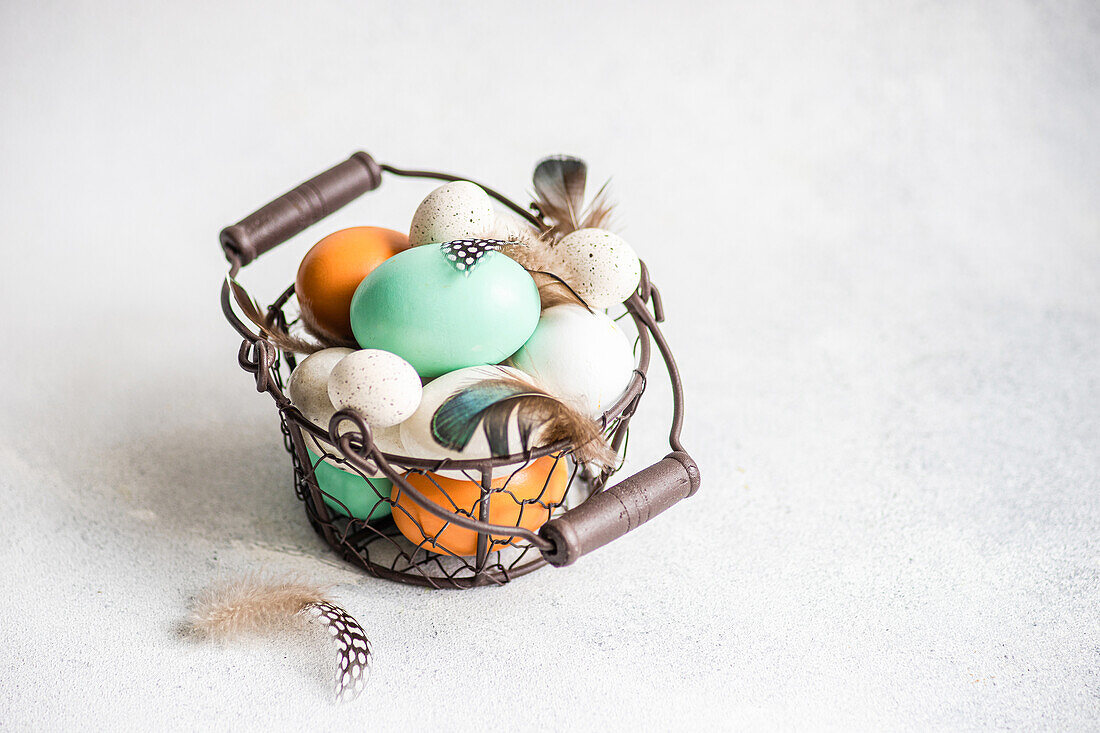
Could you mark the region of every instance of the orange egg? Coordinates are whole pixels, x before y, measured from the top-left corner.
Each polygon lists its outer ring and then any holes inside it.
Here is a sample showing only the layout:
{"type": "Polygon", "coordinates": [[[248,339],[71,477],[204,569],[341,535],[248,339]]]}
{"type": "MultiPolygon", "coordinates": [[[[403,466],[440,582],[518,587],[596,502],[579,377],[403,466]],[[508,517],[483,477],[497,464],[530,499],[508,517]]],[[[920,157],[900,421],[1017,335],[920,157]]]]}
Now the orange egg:
{"type": "MultiPolygon", "coordinates": [[[[498,525],[521,527],[535,531],[550,518],[550,505],[561,503],[569,480],[564,457],[543,456],[517,472],[504,469],[491,483],[492,489],[502,489],[489,494],[489,522],[498,525]]],[[[407,539],[434,553],[471,556],[476,554],[478,533],[438,518],[410,499],[395,482],[391,497],[396,504],[393,508],[393,518],[398,528],[407,539]]],[[[447,478],[436,474],[409,473],[406,477],[409,484],[424,494],[428,500],[456,514],[458,510],[477,519],[481,508],[482,490],[479,482],[447,478]]],[[[510,536],[493,536],[490,552],[514,541],[510,536]]]]}
{"type": "Polygon", "coordinates": [[[408,247],[408,236],[400,232],[380,227],[361,226],[340,230],[322,239],[308,251],[301,263],[296,277],[295,288],[303,320],[319,334],[333,340],[354,341],[349,317],[350,303],[355,290],[364,278],[385,260],[408,247]]]}

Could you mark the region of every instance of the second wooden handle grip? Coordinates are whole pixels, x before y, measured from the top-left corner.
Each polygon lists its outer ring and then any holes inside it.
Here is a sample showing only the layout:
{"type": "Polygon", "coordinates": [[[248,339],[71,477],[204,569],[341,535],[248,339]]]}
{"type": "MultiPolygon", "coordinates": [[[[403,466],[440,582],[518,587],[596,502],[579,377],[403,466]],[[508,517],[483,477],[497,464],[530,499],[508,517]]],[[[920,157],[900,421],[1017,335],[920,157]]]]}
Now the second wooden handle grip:
{"type": "Polygon", "coordinates": [[[581,556],[618,538],[695,492],[699,488],[700,478],[697,466],[687,454],[677,450],[657,463],[625,479],[611,488],[592,496],[578,506],[543,525],[538,534],[553,543],[554,550],[542,552],[548,563],[559,566],[569,565],[581,556]]]}
{"type": "Polygon", "coordinates": [[[300,185],[221,232],[220,241],[228,256],[234,258],[243,266],[327,216],[361,195],[378,187],[381,183],[382,169],[372,157],[364,152],[356,152],[351,157],[300,185]]]}

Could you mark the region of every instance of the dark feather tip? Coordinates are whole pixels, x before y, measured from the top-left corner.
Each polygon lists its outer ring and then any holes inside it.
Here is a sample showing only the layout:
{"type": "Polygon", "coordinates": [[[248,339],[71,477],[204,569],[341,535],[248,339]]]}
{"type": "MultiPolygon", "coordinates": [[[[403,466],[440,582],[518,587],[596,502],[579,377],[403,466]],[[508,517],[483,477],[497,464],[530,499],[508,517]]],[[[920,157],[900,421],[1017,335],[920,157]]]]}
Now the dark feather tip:
{"type": "Polygon", "coordinates": [[[573,156],[559,154],[545,157],[536,164],[533,176],[533,181],[536,189],[543,185],[553,186],[562,181],[578,182],[582,187],[586,184],[587,165],[583,159],[573,156]]]}
{"type": "Polygon", "coordinates": [[[538,431],[542,445],[567,440],[575,446],[577,458],[583,462],[593,461],[602,465],[608,465],[613,456],[596,423],[531,382],[510,375],[505,377],[484,380],[459,390],[446,399],[434,413],[431,423],[431,432],[434,440],[443,447],[461,451],[468,445],[479,425],[485,434],[492,456],[500,457],[512,454],[508,428],[511,417],[515,415],[522,451],[528,450],[532,436],[538,431]]]}
{"type": "Polygon", "coordinates": [[[526,391],[523,385],[512,384],[499,380],[485,380],[466,387],[447,398],[433,414],[431,422],[431,432],[434,440],[445,448],[461,451],[467,446],[478,426],[486,416],[486,412],[503,400],[509,399],[526,391]]]}

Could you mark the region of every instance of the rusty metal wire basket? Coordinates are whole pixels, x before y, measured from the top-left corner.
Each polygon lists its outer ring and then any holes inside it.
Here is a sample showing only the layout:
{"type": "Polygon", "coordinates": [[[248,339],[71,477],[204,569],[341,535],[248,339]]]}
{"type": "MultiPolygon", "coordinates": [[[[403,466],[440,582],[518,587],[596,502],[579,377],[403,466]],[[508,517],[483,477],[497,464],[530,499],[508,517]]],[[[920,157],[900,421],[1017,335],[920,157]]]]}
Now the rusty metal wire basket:
{"type": "MultiPolygon", "coordinates": [[[[296,359],[253,331],[235,314],[228,278],[222,287],[221,302],[225,317],[244,339],[237,354],[240,367],[253,375],[258,392],[271,394],[279,411],[285,447],[292,457],[295,487],[312,525],[338,554],[375,576],[436,588],[463,588],[504,583],[546,564],[562,566],[628,532],[699,488],[699,469],[680,443],[684,401],[679,374],[669,347],[657,324],[664,319],[662,300],[643,263],[639,289],[626,301],[621,320],[634,324],[637,369],[625,393],[600,419],[609,444],[621,457],[625,452],[630,421],[645,389],[653,343],[657,346],[670,379],[674,403],[669,442],[672,452],[658,462],[612,486],[607,486],[615,466],[595,473],[573,458],[573,447],[563,441],[504,457],[482,460],[428,460],[384,453],[373,442],[370,428],[355,411],[339,410],[327,426],[317,426],[292,405],[283,388],[296,359]],[[539,460],[567,473],[566,490],[517,493],[509,486],[526,467],[539,460]],[[322,490],[318,475],[334,471],[353,480],[383,477],[393,484],[389,491],[362,480],[355,511],[335,495],[322,490]],[[440,470],[467,479],[460,484],[475,489],[473,496],[456,497],[456,483],[435,477],[440,470]],[[507,508],[508,524],[493,523],[493,506],[507,508]],[[415,544],[410,533],[424,538],[415,544]]],[[[449,181],[470,179],[432,171],[404,170],[376,163],[372,157],[360,151],[222,231],[220,241],[230,265],[229,278],[260,256],[381,183],[384,174],[449,181]]],[[[282,329],[289,326],[287,308],[295,292],[291,284],[267,310],[282,329]]],[[[537,226],[544,226],[540,216],[482,185],[492,198],[537,226]]]]}

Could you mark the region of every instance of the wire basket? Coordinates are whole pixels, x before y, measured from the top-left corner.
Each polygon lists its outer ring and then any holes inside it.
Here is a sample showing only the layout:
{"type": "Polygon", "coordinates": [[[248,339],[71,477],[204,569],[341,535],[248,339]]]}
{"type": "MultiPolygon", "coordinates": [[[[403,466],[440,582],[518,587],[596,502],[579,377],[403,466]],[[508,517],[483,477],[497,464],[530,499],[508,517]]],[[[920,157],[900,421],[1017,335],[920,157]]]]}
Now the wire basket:
{"type": "MultiPolygon", "coordinates": [[[[317,426],[292,405],[283,388],[296,363],[294,354],[282,351],[246,326],[233,309],[229,278],[260,256],[381,183],[383,174],[448,181],[470,180],[440,172],[404,170],[376,163],[372,157],[360,151],[222,231],[220,241],[231,267],[221,293],[222,312],[243,339],[237,358],[241,368],[253,375],[257,391],[270,394],[279,412],[285,447],[292,457],[296,495],[303,501],[310,523],[338,554],[376,577],[436,588],[462,588],[502,584],[546,564],[562,566],[626,533],[699,489],[699,469],[680,444],[684,399],[678,371],[668,344],[657,326],[664,319],[662,300],[643,263],[639,289],[626,301],[620,321],[634,324],[637,367],[626,392],[599,418],[610,447],[622,458],[625,454],[630,421],[643,395],[655,343],[670,379],[674,403],[669,442],[672,452],[660,461],[614,485],[607,485],[617,466],[594,471],[574,459],[573,447],[564,441],[497,458],[478,460],[429,460],[385,453],[374,444],[369,426],[355,411],[339,410],[327,426],[317,426]]],[[[292,323],[286,309],[294,296],[292,284],[267,310],[283,330],[292,323]]],[[[488,195],[538,227],[545,227],[540,216],[482,185],[488,195]]]]}

